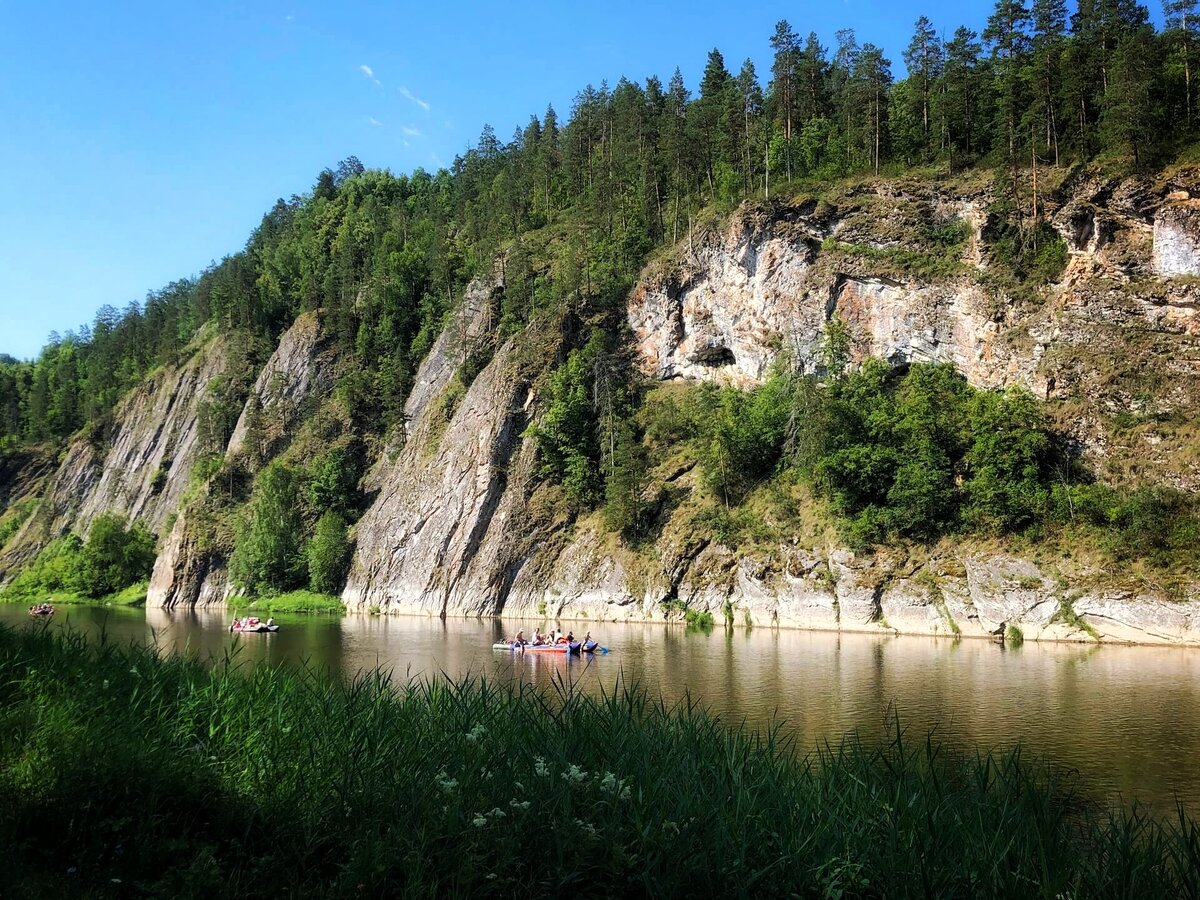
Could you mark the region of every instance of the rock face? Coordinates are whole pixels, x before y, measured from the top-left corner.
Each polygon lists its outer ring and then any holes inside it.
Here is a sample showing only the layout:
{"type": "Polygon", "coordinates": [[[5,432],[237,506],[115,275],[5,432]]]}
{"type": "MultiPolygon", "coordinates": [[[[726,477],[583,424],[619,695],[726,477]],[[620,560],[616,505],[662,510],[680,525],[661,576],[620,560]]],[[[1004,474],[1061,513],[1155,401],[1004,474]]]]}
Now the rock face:
{"type": "MultiPolygon", "coordinates": [[[[781,547],[770,553],[741,554],[692,533],[683,517],[671,518],[652,553],[631,553],[589,519],[568,530],[548,517],[539,500],[532,441],[521,434],[539,410],[538,398],[518,372],[519,347],[504,344],[463,395],[455,380],[467,347],[486,331],[487,289],[477,284],[423,365],[408,406],[408,441],[397,457],[377,472],[378,498],[357,528],[357,549],[343,599],[351,609],[438,615],[552,616],[592,620],[649,620],[677,617],[682,607],[739,624],[987,638],[1017,627],[1027,639],[1100,640],[1200,643],[1200,595],[1180,601],[1060,588],[1087,573],[1048,573],[1031,561],[996,553],[944,550],[918,561],[882,553],[866,560],[836,546],[781,547]]],[[[1164,360],[1192,358],[1193,312],[1185,289],[1130,291],[1129,279],[1152,277],[1148,251],[1154,198],[1139,185],[1088,184],[1051,211],[1071,254],[1063,281],[1048,305],[1032,306],[1000,301],[974,276],[990,264],[979,232],[986,225],[987,198],[906,197],[884,191],[858,217],[807,208],[745,211],[724,230],[688,244],[675,271],[646,276],[629,297],[627,313],[641,369],[654,379],[708,379],[745,386],[760,382],[783,352],[809,372],[819,367],[821,332],[834,315],[850,329],[855,359],[872,354],[897,363],[948,361],[978,387],[1022,385],[1047,398],[1083,397],[1098,416],[1114,394],[1095,383],[1096,353],[1122,354],[1124,329],[1135,329],[1164,360]],[[903,242],[905,228],[940,228],[961,219],[970,232],[949,275],[923,280],[875,263],[903,242]],[[894,225],[892,241],[875,241],[878,211],[894,225]]],[[[668,476],[683,493],[698,489],[696,472],[668,476]]],[[[1103,453],[1104,444],[1081,423],[1077,431],[1093,452],[1103,453]]],[[[1182,383],[1194,384],[1199,372],[1181,373],[1182,383]]]]}
{"type": "Polygon", "coordinates": [[[227,574],[223,556],[204,547],[188,526],[186,510],[178,516],[170,532],[161,544],[148,587],[146,606],[154,608],[204,607],[223,604],[227,598],[227,574]]]}
{"type": "Polygon", "coordinates": [[[228,444],[227,455],[232,456],[242,452],[245,448],[251,404],[256,403],[263,415],[286,421],[302,403],[310,398],[323,396],[332,388],[333,362],[321,356],[318,319],[315,313],[307,313],[300,316],[281,337],[278,345],[258,376],[246,405],[240,414],[228,444]]]}
{"type": "Polygon", "coordinates": [[[0,563],[0,579],[13,562],[28,558],[49,541],[71,530],[85,536],[95,518],[104,513],[115,513],[144,522],[151,531],[161,532],[168,519],[178,510],[198,456],[199,412],[209,381],[223,373],[227,361],[223,339],[203,334],[194,343],[190,356],[178,366],[161,368],[127,396],[114,411],[111,426],[93,442],[80,438],[74,440],[45,491],[38,511],[10,542],[0,563]]]}
{"type": "Polygon", "coordinates": [[[739,385],[760,381],[788,337],[812,331],[824,318],[822,301],[815,321],[801,321],[803,301],[810,287],[806,275],[819,246],[819,229],[795,223],[762,221],[737,218],[721,242],[707,242],[689,258],[685,269],[675,277],[638,287],[629,301],[629,318],[644,371],[654,378],[711,378],[718,372],[723,379],[739,385]]]}
{"type": "Polygon", "coordinates": [[[1200,276],[1200,200],[1187,199],[1171,202],[1162,207],[1154,218],[1153,239],[1153,267],[1158,274],[1168,276],[1183,275],[1200,276]]]}
{"type": "MultiPolygon", "coordinates": [[[[302,404],[328,393],[332,386],[334,361],[321,342],[317,314],[309,313],[300,316],[281,337],[276,349],[259,374],[229,440],[225,455],[229,460],[245,452],[251,407],[255,407],[269,424],[261,438],[264,444],[280,439],[302,404]]],[[[148,588],[146,606],[168,608],[223,604],[230,592],[224,552],[212,547],[197,532],[189,510],[180,511],[169,534],[162,539],[148,588]]],[[[206,494],[202,489],[192,503],[203,504],[206,494]]]]}
{"type": "Polygon", "coordinates": [[[986,388],[1019,383],[1043,393],[1046,387],[1037,373],[1038,347],[1015,348],[1004,341],[1005,328],[996,321],[985,292],[967,277],[931,282],[871,276],[858,261],[842,269],[822,251],[822,243],[842,233],[842,223],[816,220],[797,213],[785,219],[737,216],[723,235],[710,235],[684,260],[679,271],[643,284],[629,296],[628,315],[643,373],[655,379],[709,379],[745,386],[760,382],[782,352],[809,372],[820,368],[820,346],[826,323],[836,316],[849,326],[856,361],[871,355],[899,364],[917,361],[953,363],[973,384],[986,388]]]}
{"type": "Polygon", "coordinates": [[[515,548],[524,541],[530,523],[520,517],[532,470],[532,443],[522,436],[528,421],[530,386],[517,364],[517,346],[512,340],[500,347],[456,404],[453,398],[462,387],[456,376],[471,342],[452,336],[483,334],[483,321],[493,315],[494,285],[475,282],[446,330],[421,366],[405,412],[410,424],[407,442],[382,481],[379,497],[355,529],[357,548],[343,599],[352,608],[378,607],[390,612],[482,615],[500,612],[523,557],[515,548]]]}

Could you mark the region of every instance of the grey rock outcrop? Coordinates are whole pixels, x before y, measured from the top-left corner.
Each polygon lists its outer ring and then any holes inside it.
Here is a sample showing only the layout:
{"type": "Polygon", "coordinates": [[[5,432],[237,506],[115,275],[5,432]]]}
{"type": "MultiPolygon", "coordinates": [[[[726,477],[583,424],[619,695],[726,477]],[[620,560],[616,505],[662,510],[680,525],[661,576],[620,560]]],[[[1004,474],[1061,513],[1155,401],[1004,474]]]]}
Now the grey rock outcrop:
{"type": "MultiPolygon", "coordinates": [[[[984,289],[965,277],[926,283],[912,278],[903,281],[840,269],[824,258],[821,242],[832,226],[801,217],[785,221],[739,215],[723,234],[709,235],[686,256],[678,271],[643,282],[629,297],[628,318],[643,373],[658,379],[716,380],[745,387],[760,382],[783,352],[803,369],[814,372],[820,365],[820,348],[827,321],[836,316],[849,326],[855,361],[871,355],[898,364],[923,361],[952,363],[975,385],[985,387],[1022,384],[1044,394],[1045,386],[1037,371],[1041,350],[1033,340],[1021,345],[1006,340],[1007,328],[997,321],[984,289]]],[[[974,259],[977,236],[965,254],[974,259]]]]}
{"type": "Polygon", "coordinates": [[[193,343],[188,357],[180,364],[159,369],[129,394],[113,411],[110,427],[93,439],[75,438],[68,447],[65,457],[45,491],[39,509],[7,547],[0,563],[0,579],[13,561],[29,557],[49,541],[72,530],[84,536],[99,514],[113,513],[144,522],[156,534],[177,511],[190,482],[193,467],[199,456],[199,413],[209,381],[225,372],[226,350],[223,339],[206,330],[193,343]]]}
{"type": "Polygon", "coordinates": [[[1153,268],[1159,274],[1169,276],[1183,275],[1200,276],[1200,200],[1187,199],[1171,202],[1160,208],[1154,219],[1153,238],[1153,268]]]}
{"type": "MultiPolygon", "coordinates": [[[[225,452],[227,460],[245,452],[251,406],[256,403],[261,416],[271,424],[261,439],[265,443],[285,439],[288,426],[295,419],[301,405],[326,394],[332,388],[335,359],[322,347],[318,318],[315,313],[302,314],[281,337],[278,345],[259,374],[234,428],[225,452]]],[[[162,537],[147,591],[147,606],[167,608],[217,605],[225,602],[231,589],[228,580],[226,553],[198,535],[194,513],[182,508],[168,535],[162,537]]],[[[192,499],[193,506],[203,505],[208,493],[202,487],[192,499]]]]}
{"type": "Polygon", "coordinates": [[[188,527],[187,512],[183,511],[177,518],[170,532],[161,543],[147,591],[147,606],[153,608],[174,608],[205,607],[223,604],[227,596],[227,576],[223,556],[204,546],[193,530],[188,527]]]}
{"type": "Polygon", "coordinates": [[[318,316],[314,313],[301,314],[281,337],[279,343],[257,378],[247,402],[240,415],[228,443],[226,456],[234,456],[244,450],[252,401],[256,402],[262,414],[275,420],[280,430],[284,430],[303,402],[325,395],[333,386],[333,360],[322,356],[318,316]]]}
{"type": "MultiPolygon", "coordinates": [[[[513,339],[502,345],[457,401],[451,391],[463,391],[457,375],[471,341],[439,339],[417,374],[416,387],[405,406],[410,433],[398,457],[382,477],[379,497],[356,526],[356,552],[342,600],[353,609],[377,607],[390,612],[484,615],[501,611],[521,563],[529,557],[519,549],[532,534],[531,523],[523,517],[525,493],[532,481],[533,446],[522,434],[528,422],[530,386],[517,361],[518,347],[513,339]]],[[[493,286],[479,281],[471,287],[447,329],[448,335],[482,334],[482,320],[493,316],[493,286]]]]}

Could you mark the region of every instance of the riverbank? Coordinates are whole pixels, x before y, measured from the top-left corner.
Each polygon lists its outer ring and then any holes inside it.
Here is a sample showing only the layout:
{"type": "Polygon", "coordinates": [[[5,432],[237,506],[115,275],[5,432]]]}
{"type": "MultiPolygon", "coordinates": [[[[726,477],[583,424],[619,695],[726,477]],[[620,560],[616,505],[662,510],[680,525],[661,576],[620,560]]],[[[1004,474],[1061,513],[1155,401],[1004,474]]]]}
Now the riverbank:
{"type": "Polygon", "coordinates": [[[72,590],[22,590],[11,587],[0,591],[0,603],[7,603],[31,605],[39,603],[49,603],[53,605],[64,605],[141,607],[145,604],[147,593],[147,582],[140,582],[113,593],[98,597],[91,597],[72,590]]]}
{"type": "Polygon", "coordinates": [[[731,730],[693,706],[668,709],[627,684],[598,699],[574,692],[561,680],[556,694],[468,679],[394,684],[376,672],[349,680],[261,664],[248,673],[234,657],[211,668],[187,659],[34,629],[0,630],[0,842],[13,850],[0,878],[0,893],[9,896],[126,896],[131,886],[150,896],[376,896],[402,893],[509,896],[513,894],[672,895],[1010,896],[1020,894],[1179,896],[1200,890],[1200,841],[1192,823],[1162,822],[1081,802],[1056,772],[1017,754],[983,758],[954,755],[910,732],[875,750],[849,742],[813,756],[798,756],[780,731],[731,730]]]}
{"type": "Polygon", "coordinates": [[[229,597],[226,603],[226,610],[231,615],[240,615],[251,613],[262,615],[289,614],[344,615],[347,609],[337,596],[305,590],[298,590],[282,594],[262,597],[249,597],[237,595],[229,597]]]}

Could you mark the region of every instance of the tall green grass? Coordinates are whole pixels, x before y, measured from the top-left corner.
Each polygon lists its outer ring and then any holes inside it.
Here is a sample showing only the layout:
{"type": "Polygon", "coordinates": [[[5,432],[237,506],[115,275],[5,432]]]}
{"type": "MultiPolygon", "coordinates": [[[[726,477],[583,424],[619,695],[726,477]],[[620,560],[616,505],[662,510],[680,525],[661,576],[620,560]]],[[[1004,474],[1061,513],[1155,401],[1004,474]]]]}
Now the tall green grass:
{"type": "Polygon", "coordinates": [[[1077,800],[1051,770],[1016,753],[997,757],[955,756],[899,730],[888,745],[872,750],[853,741],[802,756],[777,728],[759,733],[728,727],[690,703],[670,710],[634,686],[620,685],[598,700],[564,686],[548,694],[471,679],[396,683],[378,671],[346,681],[318,673],[262,666],[242,669],[234,658],[210,664],[35,630],[0,630],[0,848],[0,896],[315,897],[578,895],[589,896],[1019,897],[1195,897],[1200,891],[1200,835],[1188,819],[1162,823],[1136,811],[1105,813],[1077,800]]]}

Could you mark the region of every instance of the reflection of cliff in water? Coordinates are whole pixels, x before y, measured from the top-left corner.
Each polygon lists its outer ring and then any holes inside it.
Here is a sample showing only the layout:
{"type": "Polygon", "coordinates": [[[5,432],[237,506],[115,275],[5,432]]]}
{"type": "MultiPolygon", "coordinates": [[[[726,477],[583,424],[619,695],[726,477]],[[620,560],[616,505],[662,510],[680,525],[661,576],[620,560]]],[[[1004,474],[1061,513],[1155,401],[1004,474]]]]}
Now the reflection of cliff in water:
{"type": "Polygon", "coordinates": [[[203,608],[191,609],[176,609],[146,608],[145,613],[146,641],[164,651],[193,655],[203,659],[221,659],[229,647],[228,635],[222,629],[229,624],[223,611],[203,608]]]}

